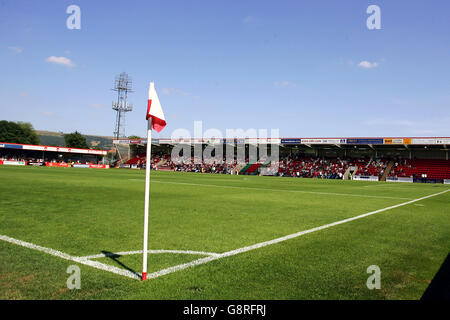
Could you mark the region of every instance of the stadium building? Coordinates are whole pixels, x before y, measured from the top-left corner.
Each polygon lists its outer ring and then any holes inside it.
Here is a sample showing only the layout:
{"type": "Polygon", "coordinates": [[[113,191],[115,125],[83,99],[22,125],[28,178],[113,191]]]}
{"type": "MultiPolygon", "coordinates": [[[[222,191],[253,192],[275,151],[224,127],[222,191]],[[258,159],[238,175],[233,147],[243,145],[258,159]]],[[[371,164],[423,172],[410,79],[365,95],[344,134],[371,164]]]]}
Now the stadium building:
{"type": "Polygon", "coordinates": [[[0,142],[0,165],[15,165],[24,166],[28,165],[37,166],[64,167],[99,168],[109,168],[109,165],[105,163],[106,150],[83,149],[52,146],[35,145],[8,143],[0,142]]]}
{"type": "MultiPolygon", "coordinates": [[[[378,137],[376,138],[300,138],[260,139],[255,138],[214,140],[210,139],[152,139],[152,169],[163,170],[256,175],[270,175],[288,177],[298,177],[376,181],[405,182],[450,183],[449,137],[378,137]],[[191,146],[193,156],[195,146],[200,144],[203,151],[208,144],[222,144],[224,156],[226,145],[233,145],[235,149],[239,145],[243,145],[246,151],[245,163],[204,164],[180,164],[171,160],[171,152],[174,146],[181,144],[186,144],[191,146]],[[248,155],[249,148],[258,148],[260,144],[269,145],[277,145],[279,152],[278,170],[269,170],[270,160],[265,158],[254,161],[249,160],[248,155]]],[[[117,166],[123,168],[144,168],[146,159],[145,153],[138,153],[122,159],[117,166]]],[[[113,140],[114,145],[146,145],[146,139],[131,139],[113,140]]]]}

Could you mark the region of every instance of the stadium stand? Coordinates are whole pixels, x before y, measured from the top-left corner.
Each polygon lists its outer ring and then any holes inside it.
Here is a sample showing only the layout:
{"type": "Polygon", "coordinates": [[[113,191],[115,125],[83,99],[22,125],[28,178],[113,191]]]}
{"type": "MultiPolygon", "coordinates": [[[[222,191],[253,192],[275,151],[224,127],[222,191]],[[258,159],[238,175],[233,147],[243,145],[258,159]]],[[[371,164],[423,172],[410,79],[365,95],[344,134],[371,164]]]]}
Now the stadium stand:
{"type": "MultiPolygon", "coordinates": [[[[255,147],[264,154],[272,152],[272,146],[277,146],[278,164],[276,168],[272,167],[268,159],[261,158],[257,161],[247,159],[238,163],[235,157],[233,163],[213,164],[196,161],[189,155],[190,161],[182,163],[170,159],[173,147],[181,143],[191,146],[191,155],[200,146],[200,150],[205,151],[209,143],[206,139],[191,139],[190,141],[160,138],[154,140],[152,150],[153,158],[151,168],[157,170],[162,170],[251,175],[268,175],[273,176],[374,181],[450,183],[449,154],[450,137],[387,137],[357,138],[283,138],[270,140],[263,138],[261,143],[253,138],[233,139],[223,139],[223,154],[231,145],[234,149],[234,153],[238,153],[239,146],[245,151],[245,156],[249,156],[250,149],[255,147]],[[264,150],[260,145],[265,145],[264,150]]],[[[146,160],[145,154],[139,154],[125,162],[128,167],[137,168],[144,168],[146,160]]],[[[144,146],[147,141],[141,140],[116,140],[113,144],[138,144],[144,146]]]]}
{"type": "Polygon", "coordinates": [[[388,159],[375,159],[377,160],[370,159],[369,161],[365,161],[365,159],[358,159],[356,162],[358,169],[356,173],[361,175],[370,176],[377,176],[381,177],[382,176],[387,165],[389,161],[388,159]]]}
{"type": "Polygon", "coordinates": [[[426,159],[415,159],[411,160],[407,159],[396,160],[396,161],[389,175],[391,177],[412,177],[416,179],[433,179],[437,180],[450,179],[450,160],[426,159]]]}
{"type": "Polygon", "coordinates": [[[335,179],[337,178],[342,179],[345,172],[350,164],[350,160],[346,159],[334,158],[306,157],[289,157],[280,160],[278,175],[283,176],[301,177],[310,178],[320,178],[335,179]]]}
{"type": "MultiPolygon", "coordinates": [[[[330,179],[344,179],[345,172],[350,168],[356,168],[352,175],[378,177],[381,182],[381,177],[411,177],[418,181],[422,180],[422,174],[426,174],[427,180],[439,180],[450,179],[450,160],[422,159],[418,160],[378,158],[358,157],[354,158],[350,157],[342,157],[286,156],[280,159],[278,171],[275,175],[283,177],[296,177],[330,179]]],[[[194,163],[194,159],[192,156],[189,163],[178,164],[170,159],[170,154],[157,154],[152,159],[152,169],[159,170],[166,170],[188,172],[209,173],[234,174],[238,165],[236,160],[231,164],[218,164],[194,163]]],[[[255,163],[247,163],[238,170],[239,174],[244,175],[258,175],[262,169],[271,164],[260,161],[255,163]]],[[[134,164],[141,168],[145,167],[146,158],[145,154],[140,154],[125,162],[128,164],[134,164]]]]}

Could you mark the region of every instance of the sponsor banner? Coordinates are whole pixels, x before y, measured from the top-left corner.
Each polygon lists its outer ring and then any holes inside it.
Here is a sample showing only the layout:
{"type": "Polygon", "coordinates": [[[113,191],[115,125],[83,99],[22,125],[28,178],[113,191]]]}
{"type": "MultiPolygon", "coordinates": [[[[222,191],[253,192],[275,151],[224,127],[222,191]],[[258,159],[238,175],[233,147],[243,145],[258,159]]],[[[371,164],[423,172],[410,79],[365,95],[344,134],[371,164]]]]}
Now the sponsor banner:
{"type": "Polygon", "coordinates": [[[301,139],[301,144],[321,144],[323,143],[323,139],[301,139]]]}
{"type": "Polygon", "coordinates": [[[419,138],[421,139],[414,138],[416,139],[412,139],[412,144],[424,144],[422,145],[436,144],[436,139],[431,139],[419,138]]]}
{"type": "Polygon", "coordinates": [[[46,147],[45,146],[29,145],[25,145],[24,144],[23,149],[28,150],[44,151],[47,149],[45,149],[46,147]]]}
{"type": "Polygon", "coordinates": [[[60,147],[52,146],[29,145],[12,144],[8,144],[4,143],[5,144],[0,144],[0,147],[7,148],[18,149],[29,150],[40,151],[44,151],[72,153],[92,154],[99,155],[106,155],[108,151],[102,150],[81,149],[75,148],[60,147]]]}
{"type": "Polygon", "coordinates": [[[412,144],[420,144],[424,145],[437,144],[450,144],[450,138],[413,138],[412,140],[412,144]]]}
{"type": "Polygon", "coordinates": [[[63,147],[45,146],[27,145],[23,145],[23,149],[26,150],[44,151],[61,152],[72,152],[72,150],[83,150],[81,149],[74,149],[63,147]]]}
{"type": "Polygon", "coordinates": [[[131,169],[138,169],[138,166],[136,164],[132,164],[131,167],[131,169]]]}
{"type": "Polygon", "coordinates": [[[272,144],[280,144],[281,140],[282,139],[272,138],[248,138],[247,141],[247,143],[252,144],[265,144],[263,145],[272,144]]]}
{"type": "Polygon", "coordinates": [[[221,138],[206,138],[208,139],[203,139],[204,143],[207,144],[222,144],[222,140],[224,139],[221,138]]]}
{"type": "Polygon", "coordinates": [[[345,143],[345,139],[336,138],[326,139],[319,139],[313,138],[315,139],[301,139],[301,143],[304,144],[338,144],[345,143]]]}
{"type": "Polygon", "coordinates": [[[5,165],[15,165],[24,166],[28,163],[25,161],[16,161],[8,160],[4,160],[3,163],[5,165]]]}
{"type": "Polygon", "coordinates": [[[43,149],[44,151],[48,151],[57,152],[59,151],[59,147],[48,146],[44,146],[43,149]]]}
{"type": "Polygon", "coordinates": [[[192,138],[190,141],[190,143],[195,144],[203,144],[204,142],[204,140],[200,138],[192,138]]]}
{"type": "Polygon", "coordinates": [[[385,139],[384,140],[384,144],[405,144],[403,138],[387,138],[385,139]]]}
{"type": "Polygon", "coordinates": [[[113,144],[129,144],[130,142],[130,140],[128,139],[114,139],[113,142],[113,144]]]}
{"type": "Polygon", "coordinates": [[[25,161],[17,161],[7,160],[3,160],[3,165],[13,165],[24,166],[28,163],[25,161]]]}
{"type": "Polygon", "coordinates": [[[106,169],[110,168],[110,166],[109,165],[99,164],[91,164],[90,163],[89,168],[93,168],[106,169]]]}
{"type": "MultiPolygon", "coordinates": [[[[225,139],[221,139],[221,143],[225,144],[229,143],[230,144],[244,144],[246,143],[246,139],[244,138],[223,138],[225,139]]],[[[246,138],[249,139],[251,138],[246,138]]]]}
{"type": "MultiPolygon", "coordinates": [[[[120,140],[113,140],[113,144],[147,144],[147,139],[122,139],[120,140]]],[[[171,143],[171,139],[152,139],[152,144],[169,143],[171,143]]]]}
{"type": "Polygon", "coordinates": [[[323,139],[322,143],[323,142],[325,144],[339,144],[341,143],[340,139],[323,139]]]}
{"type": "Polygon", "coordinates": [[[413,178],[411,177],[387,177],[386,180],[388,182],[400,182],[409,183],[413,183],[413,178]]]}
{"type": "MultiPolygon", "coordinates": [[[[245,144],[248,139],[253,139],[255,138],[250,138],[244,139],[246,138],[224,138],[223,140],[222,138],[222,143],[225,144],[245,144]]],[[[256,141],[255,144],[257,143],[256,141]]]]}
{"type": "Polygon", "coordinates": [[[28,165],[33,166],[44,166],[44,163],[42,162],[28,162],[28,165]]]}
{"type": "Polygon", "coordinates": [[[450,179],[444,179],[443,182],[445,184],[450,184],[450,179]]]}
{"type": "Polygon", "coordinates": [[[369,181],[377,181],[379,180],[378,176],[367,176],[355,175],[357,176],[353,176],[352,180],[356,180],[369,181]]]}
{"type": "Polygon", "coordinates": [[[42,146],[28,145],[27,146],[23,146],[23,149],[27,150],[44,151],[46,150],[46,147],[42,146]]]}
{"type": "Polygon", "coordinates": [[[211,143],[206,141],[212,140],[215,140],[215,144],[256,144],[260,143],[257,138],[215,138],[211,139],[203,139],[204,143],[211,143]]]}
{"type": "Polygon", "coordinates": [[[290,139],[281,139],[281,144],[301,144],[301,139],[292,138],[290,139]]]}
{"type": "Polygon", "coordinates": [[[72,167],[79,168],[90,168],[90,164],[73,164],[72,167]]]}
{"type": "Polygon", "coordinates": [[[189,144],[191,143],[191,139],[189,138],[174,138],[170,140],[172,142],[170,143],[179,144],[189,144]]]}
{"type": "Polygon", "coordinates": [[[250,144],[255,145],[260,143],[258,138],[246,138],[245,141],[246,144],[250,144]]]}
{"type": "MultiPolygon", "coordinates": [[[[88,154],[99,155],[106,155],[107,153],[107,151],[102,150],[98,150],[88,149],[87,152],[88,154]]],[[[84,149],[71,149],[72,151],[70,152],[74,153],[78,153],[78,151],[76,150],[82,150],[84,149]]]]}
{"type": "Polygon", "coordinates": [[[47,162],[46,161],[45,166],[50,167],[69,167],[69,164],[67,163],[61,163],[51,162],[47,162]]]}
{"type": "Polygon", "coordinates": [[[268,144],[279,144],[281,143],[281,139],[277,138],[268,138],[267,141],[268,144]]]}
{"type": "Polygon", "coordinates": [[[130,164],[119,164],[119,168],[130,168],[131,167],[130,164]]]}
{"type": "Polygon", "coordinates": [[[21,145],[14,144],[10,144],[4,143],[6,144],[0,144],[0,147],[4,148],[19,149],[23,149],[23,146],[21,145]]]}
{"type": "Polygon", "coordinates": [[[383,144],[384,140],[383,138],[347,138],[347,144],[383,144]]]}

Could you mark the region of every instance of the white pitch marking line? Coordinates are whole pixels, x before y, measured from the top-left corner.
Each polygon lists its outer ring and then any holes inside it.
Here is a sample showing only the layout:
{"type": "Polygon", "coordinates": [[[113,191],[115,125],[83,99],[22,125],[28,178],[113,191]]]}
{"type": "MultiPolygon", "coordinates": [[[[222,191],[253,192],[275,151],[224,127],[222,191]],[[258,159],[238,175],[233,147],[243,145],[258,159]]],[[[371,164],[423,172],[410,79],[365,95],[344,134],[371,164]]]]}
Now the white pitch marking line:
{"type": "Polygon", "coordinates": [[[263,242],[230,251],[214,256],[198,259],[191,262],[167,268],[147,275],[147,279],[155,278],[195,266],[207,263],[212,261],[246,252],[285,241],[305,235],[314,232],[352,221],[382,212],[403,206],[448,192],[450,188],[441,192],[415,199],[410,201],[380,209],[332,223],[310,229],[268,241],[263,242]]]}
{"type": "MultiPolygon", "coordinates": [[[[288,190],[278,189],[258,188],[250,187],[230,186],[220,185],[206,184],[188,183],[178,182],[162,181],[153,179],[152,182],[171,184],[192,185],[192,186],[215,187],[223,188],[242,189],[248,189],[264,191],[285,192],[303,193],[312,194],[332,195],[341,196],[360,197],[389,199],[412,200],[411,198],[394,197],[384,196],[365,195],[355,194],[336,193],[324,192],[307,191],[301,190],[288,190]]],[[[145,180],[139,179],[128,179],[134,181],[143,181],[145,180]]]]}
{"type": "Polygon", "coordinates": [[[98,269],[114,273],[120,275],[135,279],[140,279],[140,275],[136,273],[116,267],[95,261],[91,261],[85,258],[72,256],[63,252],[31,243],[16,239],[4,235],[0,235],[0,240],[38,251],[42,252],[67,260],[90,266],[98,269]]]}
{"type": "MultiPolygon", "coordinates": [[[[185,250],[148,250],[149,255],[150,254],[158,254],[165,253],[182,254],[201,255],[210,256],[217,256],[220,254],[216,253],[199,251],[185,250]]],[[[95,259],[112,256],[113,255],[121,255],[119,256],[127,255],[142,254],[143,250],[136,250],[136,251],[114,252],[108,253],[104,253],[87,256],[80,257],[78,258],[87,259],[95,259]]]]}

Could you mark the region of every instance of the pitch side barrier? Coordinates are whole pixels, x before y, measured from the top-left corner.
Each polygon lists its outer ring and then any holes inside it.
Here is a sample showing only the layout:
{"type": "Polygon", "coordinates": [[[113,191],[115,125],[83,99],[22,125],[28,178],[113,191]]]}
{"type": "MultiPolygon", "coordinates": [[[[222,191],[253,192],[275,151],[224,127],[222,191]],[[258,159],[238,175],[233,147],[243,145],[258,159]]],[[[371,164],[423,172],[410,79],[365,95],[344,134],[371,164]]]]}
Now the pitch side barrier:
{"type": "Polygon", "coordinates": [[[11,165],[22,166],[26,166],[27,164],[27,162],[25,161],[21,161],[5,160],[0,160],[0,165],[11,165]]]}
{"type": "Polygon", "coordinates": [[[377,176],[371,176],[359,175],[355,175],[352,179],[352,180],[369,181],[379,181],[379,177],[377,176]]]}
{"type": "Polygon", "coordinates": [[[23,161],[4,160],[0,160],[0,165],[5,165],[26,166],[36,166],[57,167],[67,167],[84,168],[105,169],[109,169],[111,165],[97,164],[71,164],[67,163],[45,162],[23,161]]]}
{"type": "Polygon", "coordinates": [[[409,183],[413,183],[413,177],[387,177],[386,180],[388,182],[398,182],[409,183]]]}

